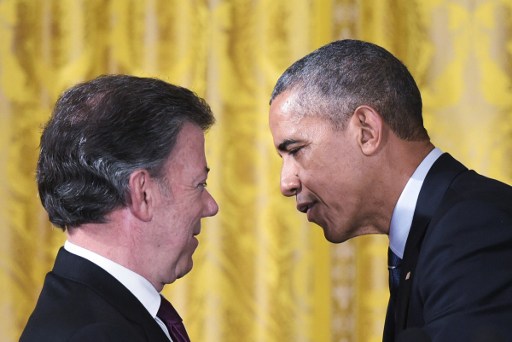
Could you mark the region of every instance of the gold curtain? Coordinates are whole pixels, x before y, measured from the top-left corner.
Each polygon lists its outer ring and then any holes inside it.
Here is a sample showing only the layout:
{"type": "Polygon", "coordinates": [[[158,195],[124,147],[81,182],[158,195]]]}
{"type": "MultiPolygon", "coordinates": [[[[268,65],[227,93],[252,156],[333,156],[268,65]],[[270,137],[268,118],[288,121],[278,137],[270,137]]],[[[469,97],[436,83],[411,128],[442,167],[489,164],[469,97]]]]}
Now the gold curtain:
{"type": "Polygon", "coordinates": [[[221,206],[217,217],[205,220],[192,273],[165,288],[165,294],[178,306],[193,341],[380,341],[388,294],[385,260],[386,236],[361,237],[340,245],[326,243],[320,229],[307,223],[305,217],[294,210],[294,200],[279,195],[280,160],[274,151],[267,125],[268,98],[276,79],[290,63],[331,40],[356,37],[383,45],[404,61],[418,81],[424,97],[425,122],[435,144],[482,173],[512,184],[512,62],[512,2],[503,0],[95,0],[0,0],[0,341],[16,341],[36,301],[46,272],[51,268],[56,251],[64,240],[64,233],[51,227],[37,197],[34,174],[41,125],[46,121],[59,94],[74,83],[105,73],[125,73],[156,77],[191,88],[209,101],[219,121],[207,136],[207,156],[212,169],[209,187],[221,206]]]}

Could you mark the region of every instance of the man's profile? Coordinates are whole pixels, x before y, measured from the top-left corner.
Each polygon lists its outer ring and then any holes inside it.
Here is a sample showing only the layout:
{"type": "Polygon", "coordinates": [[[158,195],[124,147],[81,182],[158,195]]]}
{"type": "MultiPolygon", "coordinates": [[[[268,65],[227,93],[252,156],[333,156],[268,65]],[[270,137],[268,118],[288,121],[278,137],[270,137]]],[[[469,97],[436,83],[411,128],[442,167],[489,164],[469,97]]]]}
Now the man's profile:
{"type": "Polygon", "coordinates": [[[215,121],[208,104],[189,90],[157,79],[122,75],[106,75],[70,88],[58,100],[53,113],[42,133],[37,171],[37,180],[40,197],[52,223],[66,233],[67,241],[58,253],[53,270],[46,277],[38,302],[19,341],[189,341],[188,335],[179,315],[169,302],[159,294],[163,287],[188,273],[192,267],[192,255],[198,245],[197,235],[201,232],[201,219],[218,213],[218,205],[205,187],[209,170],[204,151],[204,133],[215,121]]]}

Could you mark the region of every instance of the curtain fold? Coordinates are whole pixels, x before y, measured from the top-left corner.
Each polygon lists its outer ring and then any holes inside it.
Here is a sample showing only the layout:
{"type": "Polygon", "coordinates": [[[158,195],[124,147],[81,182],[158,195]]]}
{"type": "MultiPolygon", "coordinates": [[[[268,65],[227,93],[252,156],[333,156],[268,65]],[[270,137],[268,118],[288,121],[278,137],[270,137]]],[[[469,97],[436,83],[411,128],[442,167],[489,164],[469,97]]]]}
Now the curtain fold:
{"type": "Polygon", "coordinates": [[[208,187],[221,207],[218,216],[204,220],[192,272],[163,290],[182,315],[192,341],[380,341],[388,296],[386,259],[387,237],[367,235],[336,246],[326,242],[319,227],[309,224],[303,214],[296,211],[294,201],[279,194],[280,159],[275,152],[267,123],[269,95],[278,77],[292,62],[333,39],[352,38],[367,40],[388,48],[406,64],[418,82],[423,95],[425,124],[434,143],[479,172],[512,184],[512,99],[510,95],[512,75],[512,3],[498,0],[393,0],[187,0],[2,0],[0,8],[0,341],[17,341],[38,296],[46,272],[51,269],[56,252],[66,238],[60,230],[51,227],[39,201],[34,178],[41,129],[60,93],[71,85],[104,73],[123,73],[156,77],[190,88],[209,102],[218,122],[207,134],[207,158],[211,170],[208,187]]]}

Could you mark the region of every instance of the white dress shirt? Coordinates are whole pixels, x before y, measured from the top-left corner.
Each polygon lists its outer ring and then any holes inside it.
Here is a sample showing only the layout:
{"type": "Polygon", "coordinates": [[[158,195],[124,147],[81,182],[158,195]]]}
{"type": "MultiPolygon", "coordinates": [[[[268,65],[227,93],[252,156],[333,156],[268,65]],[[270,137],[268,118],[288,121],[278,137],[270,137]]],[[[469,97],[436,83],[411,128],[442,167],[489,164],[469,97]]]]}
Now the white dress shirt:
{"type": "Polygon", "coordinates": [[[103,269],[115,278],[125,286],[142,304],[162,329],[171,342],[173,342],[165,325],[157,316],[160,305],[161,299],[160,295],[149,281],[140,275],[121,265],[96,253],[74,244],[69,241],[65,241],[64,247],[68,252],[77,255],[90,261],[103,269]]]}
{"type": "Polygon", "coordinates": [[[404,254],[405,246],[410,230],[419,194],[427,174],[430,169],[435,162],[443,153],[440,149],[434,148],[424,159],[417,168],[407,183],[402,192],[393,211],[390,226],[389,236],[390,242],[390,247],[393,252],[402,259],[404,254]]]}

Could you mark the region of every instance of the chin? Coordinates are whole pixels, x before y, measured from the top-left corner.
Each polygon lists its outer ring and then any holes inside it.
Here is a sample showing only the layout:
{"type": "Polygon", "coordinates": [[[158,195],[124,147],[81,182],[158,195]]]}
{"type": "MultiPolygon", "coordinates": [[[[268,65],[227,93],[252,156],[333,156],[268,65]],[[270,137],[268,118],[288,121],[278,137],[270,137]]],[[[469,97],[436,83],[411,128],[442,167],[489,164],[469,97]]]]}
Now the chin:
{"type": "Polygon", "coordinates": [[[189,264],[189,265],[178,273],[176,279],[179,279],[183,277],[191,271],[193,267],[193,264],[192,259],[189,264]]]}
{"type": "Polygon", "coordinates": [[[324,233],[326,240],[332,243],[339,244],[344,242],[348,240],[349,239],[341,239],[337,237],[332,237],[334,236],[329,235],[326,233],[324,233]]]}
{"type": "Polygon", "coordinates": [[[337,232],[331,230],[327,227],[321,227],[323,228],[324,236],[325,237],[327,241],[337,244],[345,242],[351,238],[352,237],[345,235],[347,234],[340,234],[337,232]]]}

